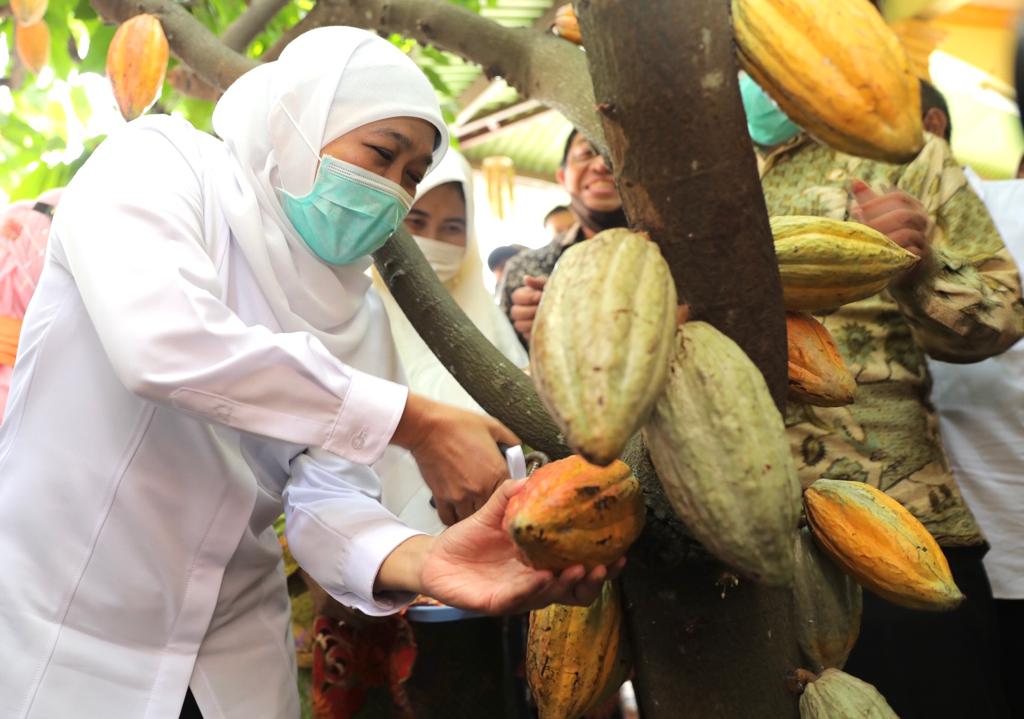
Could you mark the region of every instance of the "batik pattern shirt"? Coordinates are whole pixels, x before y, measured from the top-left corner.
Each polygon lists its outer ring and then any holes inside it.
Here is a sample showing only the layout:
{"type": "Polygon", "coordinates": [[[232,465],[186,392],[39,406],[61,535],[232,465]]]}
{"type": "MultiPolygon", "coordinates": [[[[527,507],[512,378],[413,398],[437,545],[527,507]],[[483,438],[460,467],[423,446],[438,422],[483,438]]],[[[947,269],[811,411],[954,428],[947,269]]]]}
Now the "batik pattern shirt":
{"type": "Polygon", "coordinates": [[[921,200],[931,218],[931,256],[919,282],[910,288],[892,289],[832,311],[815,314],[835,339],[842,356],[858,382],[855,403],[846,407],[824,408],[791,403],[785,419],[804,487],[818,478],[864,481],[881,489],[907,507],[944,546],[981,544],[983,537],[956,486],[940,441],[935,411],[929,400],[931,382],[924,355],[955,362],[977,361],[1006,350],[1024,333],[1024,314],[1017,268],[979,198],[973,193],[944,140],[929,136],[923,151],[910,164],[899,166],[845,155],[801,137],[761,159],[762,185],[770,215],[815,215],[848,221],[855,203],[849,188],[854,179],[864,180],[877,194],[898,188],[921,200]]]}

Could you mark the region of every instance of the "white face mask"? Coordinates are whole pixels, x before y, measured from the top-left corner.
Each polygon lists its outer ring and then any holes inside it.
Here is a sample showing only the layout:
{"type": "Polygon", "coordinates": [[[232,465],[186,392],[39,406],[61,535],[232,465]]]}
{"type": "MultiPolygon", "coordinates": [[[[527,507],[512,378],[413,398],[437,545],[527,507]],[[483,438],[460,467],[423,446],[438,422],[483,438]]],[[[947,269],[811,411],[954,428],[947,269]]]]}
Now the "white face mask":
{"type": "Polygon", "coordinates": [[[455,277],[461,267],[466,251],[466,247],[414,235],[413,238],[442,282],[446,282],[455,277]]]}

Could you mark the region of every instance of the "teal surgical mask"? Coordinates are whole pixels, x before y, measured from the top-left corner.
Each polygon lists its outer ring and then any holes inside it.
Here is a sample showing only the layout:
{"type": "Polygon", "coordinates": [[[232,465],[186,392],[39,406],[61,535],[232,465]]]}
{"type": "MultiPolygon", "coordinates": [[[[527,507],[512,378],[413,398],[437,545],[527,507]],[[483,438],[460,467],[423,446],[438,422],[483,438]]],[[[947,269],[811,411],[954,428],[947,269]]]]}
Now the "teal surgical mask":
{"type": "Polygon", "coordinates": [[[749,75],[742,73],[739,79],[742,100],[747,119],[748,131],[752,140],[758,145],[772,147],[788,141],[801,131],[749,75]]]}
{"type": "Polygon", "coordinates": [[[378,250],[402,223],[412,204],[412,198],[402,187],[387,179],[357,166],[329,156],[322,156],[313,187],[308,194],[298,197],[279,189],[278,196],[285,214],[310,249],[324,262],[331,265],[347,265],[378,250]]]}

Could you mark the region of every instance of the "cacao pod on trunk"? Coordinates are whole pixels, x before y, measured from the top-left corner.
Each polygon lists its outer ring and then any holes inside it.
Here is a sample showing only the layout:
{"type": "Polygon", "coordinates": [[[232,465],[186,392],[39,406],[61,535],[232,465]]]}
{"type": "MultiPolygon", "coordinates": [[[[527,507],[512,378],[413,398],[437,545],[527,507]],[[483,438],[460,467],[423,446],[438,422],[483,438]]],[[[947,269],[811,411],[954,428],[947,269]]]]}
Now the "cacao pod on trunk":
{"type": "Polygon", "coordinates": [[[623,634],[623,613],[618,589],[613,582],[606,582],[599,597],[589,608],[554,604],[530,613],[527,647],[526,668],[528,683],[538,706],[540,719],[575,719],[589,711],[603,701],[627,679],[631,668],[626,640],[623,634]]]}
{"type": "Polygon", "coordinates": [[[881,491],[862,482],[818,479],[803,493],[807,519],[818,545],[847,573],[867,589],[893,603],[915,609],[942,611],[955,609],[964,598],[954,581],[942,550],[927,529],[904,507],[881,491]]]}
{"type": "Polygon", "coordinates": [[[909,162],[923,147],[920,89],[898,37],[868,0],[847,0],[827,2],[820,0],[732,0],[732,17],[740,65],[773,98],[792,121],[825,144],[848,154],[896,163],[909,162]]]}
{"type": "Polygon", "coordinates": [[[804,529],[799,532],[795,554],[795,570],[793,588],[795,619],[798,642],[805,660],[816,673],[827,668],[842,668],[857,639],[862,612],[862,591],[860,586],[840,569],[816,547],[809,530],[804,529]]]}
{"type": "Polygon", "coordinates": [[[671,273],[656,244],[643,235],[619,228],[604,231],[565,250],[545,288],[532,330],[531,347],[531,374],[541,399],[563,433],[568,446],[592,463],[605,465],[616,459],[629,439],[646,420],[665,383],[672,351],[677,305],[675,288],[671,273]]]}
{"type": "Polygon", "coordinates": [[[863,224],[813,216],[777,216],[771,218],[774,246],[783,288],[783,298],[786,309],[812,311],[831,309],[872,296],[887,287],[890,282],[913,266],[919,260],[916,256],[893,242],[886,236],[863,224]]]}
{"type": "Polygon", "coordinates": [[[15,24],[15,46],[19,58],[26,68],[35,73],[39,73],[48,63],[50,52],[50,32],[48,26],[44,20],[30,25],[15,24]]]}
{"type": "Polygon", "coordinates": [[[874,686],[837,669],[826,669],[818,678],[806,685],[799,701],[800,719],[900,719],[874,686]]]}
{"type": "Polygon", "coordinates": [[[606,467],[593,466],[575,455],[546,465],[535,471],[521,490],[509,500],[503,523],[515,543],[524,563],[539,569],[559,570],[577,564],[584,564],[588,570],[598,565],[611,564],[623,555],[640,534],[645,521],[645,507],[640,485],[625,462],[617,461],[606,467]]]}
{"type": "Polygon", "coordinates": [[[556,33],[562,38],[579,45],[582,45],[582,38],[578,21],[572,3],[566,3],[557,9],[554,24],[556,33]]]}
{"type": "Polygon", "coordinates": [[[782,419],[761,373],[738,345],[711,325],[703,322],[686,322],[677,331],[677,351],[671,366],[668,384],[643,432],[656,472],[670,502],[683,523],[711,553],[746,576],[771,585],[784,586],[792,581],[794,541],[801,493],[782,419]]]}
{"type": "Polygon", "coordinates": [[[122,116],[129,121],[143,114],[158,98],[162,89],[169,56],[168,43],[159,19],[150,14],[140,14],[122,23],[117,29],[108,48],[106,71],[112,85],[122,116]]]}
{"type": "Polygon", "coordinates": [[[10,3],[11,12],[18,23],[22,25],[32,25],[42,20],[46,12],[48,5],[48,0],[11,0],[10,3]]]}
{"type": "Polygon", "coordinates": [[[788,393],[789,399],[817,406],[839,406],[853,403],[856,386],[856,381],[842,359],[831,335],[825,327],[813,317],[804,313],[787,312],[786,317],[788,352],[788,393]]]}

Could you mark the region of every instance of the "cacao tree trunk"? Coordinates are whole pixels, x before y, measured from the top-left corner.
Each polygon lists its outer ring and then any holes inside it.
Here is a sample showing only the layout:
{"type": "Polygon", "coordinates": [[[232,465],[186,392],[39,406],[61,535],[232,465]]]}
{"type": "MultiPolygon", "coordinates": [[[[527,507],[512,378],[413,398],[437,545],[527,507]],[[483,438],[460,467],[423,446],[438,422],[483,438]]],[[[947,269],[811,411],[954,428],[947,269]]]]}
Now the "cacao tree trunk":
{"type": "MultiPolygon", "coordinates": [[[[736,340],[763,372],[778,406],[783,407],[786,384],[785,326],[780,284],[766,210],[739,95],[728,3],[723,0],[647,0],[640,9],[633,0],[576,0],[575,4],[616,181],[632,228],[649,232],[670,265],[680,295],[691,307],[692,318],[708,321],[736,340]]],[[[734,718],[798,716],[796,697],[788,691],[786,678],[799,664],[789,590],[772,589],[738,578],[718,564],[691,558],[672,570],[636,562],[628,566],[623,579],[636,675],[637,695],[643,719],[689,716],[734,718]]]]}

